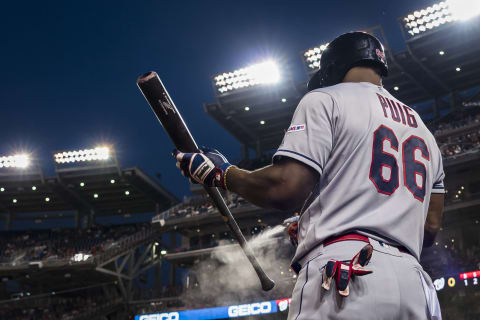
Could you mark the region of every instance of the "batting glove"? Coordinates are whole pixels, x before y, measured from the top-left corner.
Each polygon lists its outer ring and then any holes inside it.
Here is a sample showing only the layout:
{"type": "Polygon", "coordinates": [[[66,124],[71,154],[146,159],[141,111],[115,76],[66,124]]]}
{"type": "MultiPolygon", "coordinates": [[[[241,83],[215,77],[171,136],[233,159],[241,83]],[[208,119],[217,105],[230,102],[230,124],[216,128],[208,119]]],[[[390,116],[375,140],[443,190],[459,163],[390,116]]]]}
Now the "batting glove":
{"type": "Polygon", "coordinates": [[[299,216],[293,216],[283,221],[283,225],[284,225],[286,229],[285,230],[290,239],[291,242],[294,247],[298,247],[298,234],[299,216]]]}
{"type": "Polygon", "coordinates": [[[224,156],[218,151],[214,149],[202,147],[199,153],[183,153],[175,149],[172,154],[177,160],[176,166],[179,168],[183,176],[187,177],[193,183],[199,183],[209,187],[218,187],[226,189],[224,176],[228,168],[232,166],[224,156]]]}
{"type": "Polygon", "coordinates": [[[353,276],[363,276],[372,273],[373,271],[365,267],[369,262],[372,256],[373,248],[371,244],[367,244],[349,261],[341,261],[331,258],[323,268],[322,273],[323,280],[322,281],[322,287],[326,290],[330,290],[332,279],[335,279],[337,291],[341,296],[346,297],[349,295],[349,282],[353,276]]]}

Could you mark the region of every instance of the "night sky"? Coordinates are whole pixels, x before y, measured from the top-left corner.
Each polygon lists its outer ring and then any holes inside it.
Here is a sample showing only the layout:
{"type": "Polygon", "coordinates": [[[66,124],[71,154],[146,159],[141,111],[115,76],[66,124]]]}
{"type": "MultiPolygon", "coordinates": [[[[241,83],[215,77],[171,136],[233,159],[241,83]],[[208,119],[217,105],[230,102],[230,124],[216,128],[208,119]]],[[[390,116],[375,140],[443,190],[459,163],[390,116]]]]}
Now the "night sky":
{"type": "Polygon", "coordinates": [[[281,59],[289,64],[297,81],[307,80],[298,52],[327,41],[344,32],[364,29],[381,24],[394,51],[404,50],[397,18],[417,9],[423,8],[435,2],[414,0],[390,1],[232,1],[217,1],[3,1],[0,8],[1,57],[0,62],[0,103],[2,114],[1,126],[0,155],[6,155],[22,151],[29,152],[38,159],[47,175],[54,175],[51,152],[93,147],[102,143],[114,144],[122,167],[138,166],[151,175],[162,173],[161,182],[179,197],[189,193],[188,184],[176,170],[174,162],[169,155],[173,147],[134,83],[139,74],[152,70],[157,71],[183,115],[198,143],[219,149],[233,162],[241,159],[241,145],[205,113],[202,104],[215,101],[210,79],[213,74],[233,70],[268,58],[281,59]]]}

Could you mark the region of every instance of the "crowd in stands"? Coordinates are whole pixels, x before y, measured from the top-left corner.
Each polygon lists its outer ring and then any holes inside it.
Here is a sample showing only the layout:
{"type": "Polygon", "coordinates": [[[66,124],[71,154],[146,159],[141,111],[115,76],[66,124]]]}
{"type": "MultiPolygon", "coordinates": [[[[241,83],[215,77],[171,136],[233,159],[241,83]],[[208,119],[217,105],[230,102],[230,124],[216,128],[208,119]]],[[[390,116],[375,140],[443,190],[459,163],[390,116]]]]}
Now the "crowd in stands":
{"type": "Polygon", "coordinates": [[[458,136],[450,137],[443,139],[438,139],[439,146],[443,156],[446,159],[460,155],[470,151],[476,151],[480,149],[480,129],[477,129],[458,136]]]}
{"type": "Polygon", "coordinates": [[[82,314],[86,312],[91,312],[111,301],[102,295],[96,295],[94,296],[78,296],[70,298],[64,297],[52,300],[47,304],[41,307],[32,307],[16,308],[7,305],[0,307],[0,319],[17,320],[74,320],[82,314]]]}
{"type": "MultiPolygon", "coordinates": [[[[182,203],[160,214],[159,218],[165,219],[187,218],[205,214],[210,214],[217,213],[217,210],[212,201],[208,196],[197,196],[195,197],[186,197],[182,203]]],[[[231,194],[224,198],[227,205],[230,209],[232,209],[248,204],[243,198],[235,194],[231,194]]]]}
{"type": "Polygon", "coordinates": [[[453,158],[466,153],[480,150],[480,112],[476,111],[471,111],[466,114],[462,113],[455,114],[453,115],[449,114],[445,118],[428,124],[429,128],[436,138],[442,153],[445,159],[453,158]]]}
{"type": "Polygon", "coordinates": [[[116,245],[124,239],[139,231],[150,227],[149,223],[136,224],[113,226],[94,226],[87,229],[67,229],[51,230],[29,231],[13,231],[3,232],[0,241],[0,264],[6,264],[17,265],[26,261],[47,261],[67,259],[71,260],[76,255],[82,253],[82,258],[72,261],[82,261],[116,247],[116,245]]]}
{"type": "Polygon", "coordinates": [[[441,136],[452,133],[457,130],[468,128],[480,123],[480,112],[475,110],[465,113],[461,113],[448,114],[442,118],[436,121],[431,122],[427,125],[431,131],[435,136],[441,136]]]}

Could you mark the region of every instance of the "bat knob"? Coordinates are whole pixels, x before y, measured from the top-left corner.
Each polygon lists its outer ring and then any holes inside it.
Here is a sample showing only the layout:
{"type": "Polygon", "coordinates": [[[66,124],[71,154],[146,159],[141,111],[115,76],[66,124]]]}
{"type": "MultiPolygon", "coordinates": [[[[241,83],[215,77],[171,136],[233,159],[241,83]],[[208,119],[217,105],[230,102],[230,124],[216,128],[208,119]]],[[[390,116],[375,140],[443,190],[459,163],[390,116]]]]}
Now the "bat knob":
{"type": "Polygon", "coordinates": [[[275,282],[269,278],[267,277],[261,281],[261,284],[263,291],[268,291],[272,290],[275,286],[275,282]]]}

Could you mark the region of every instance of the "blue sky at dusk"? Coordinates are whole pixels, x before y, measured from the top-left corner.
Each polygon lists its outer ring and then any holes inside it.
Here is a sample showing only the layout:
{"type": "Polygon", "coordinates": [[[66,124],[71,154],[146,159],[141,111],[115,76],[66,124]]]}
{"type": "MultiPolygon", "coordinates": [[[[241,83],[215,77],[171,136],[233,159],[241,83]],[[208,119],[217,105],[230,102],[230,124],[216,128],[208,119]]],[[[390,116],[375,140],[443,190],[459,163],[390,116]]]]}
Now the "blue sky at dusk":
{"type": "Polygon", "coordinates": [[[149,70],[157,71],[183,115],[198,143],[219,149],[230,159],[239,160],[241,156],[241,145],[204,112],[202,103],[215,101],[210,79],[216,73],[230,71],[269,58],[277,58],[289,64],[297,81],[307,80],[298,52],[330,40],[341,33],[382,25],[394,51],[404,50],[397,18],[414,10],[431,5],[433,1],[364,1],[345,1],[34,1],[3,1],[0,10],[1,47],[0,52],[0,85],[1,127],[0,154],[5,155],[21,151],[31,152],[39,160],[47,175],[54,175],[51,152],[92,147],[101,143],[114,144],[123,167],[138,166],[154,177],[157,172],[162,174],[161,183],[180,197],[188,193],[188,184],[177,171],[170,155],[173,146],[141,95],[135,84],[137,76],[149,70]]]}

